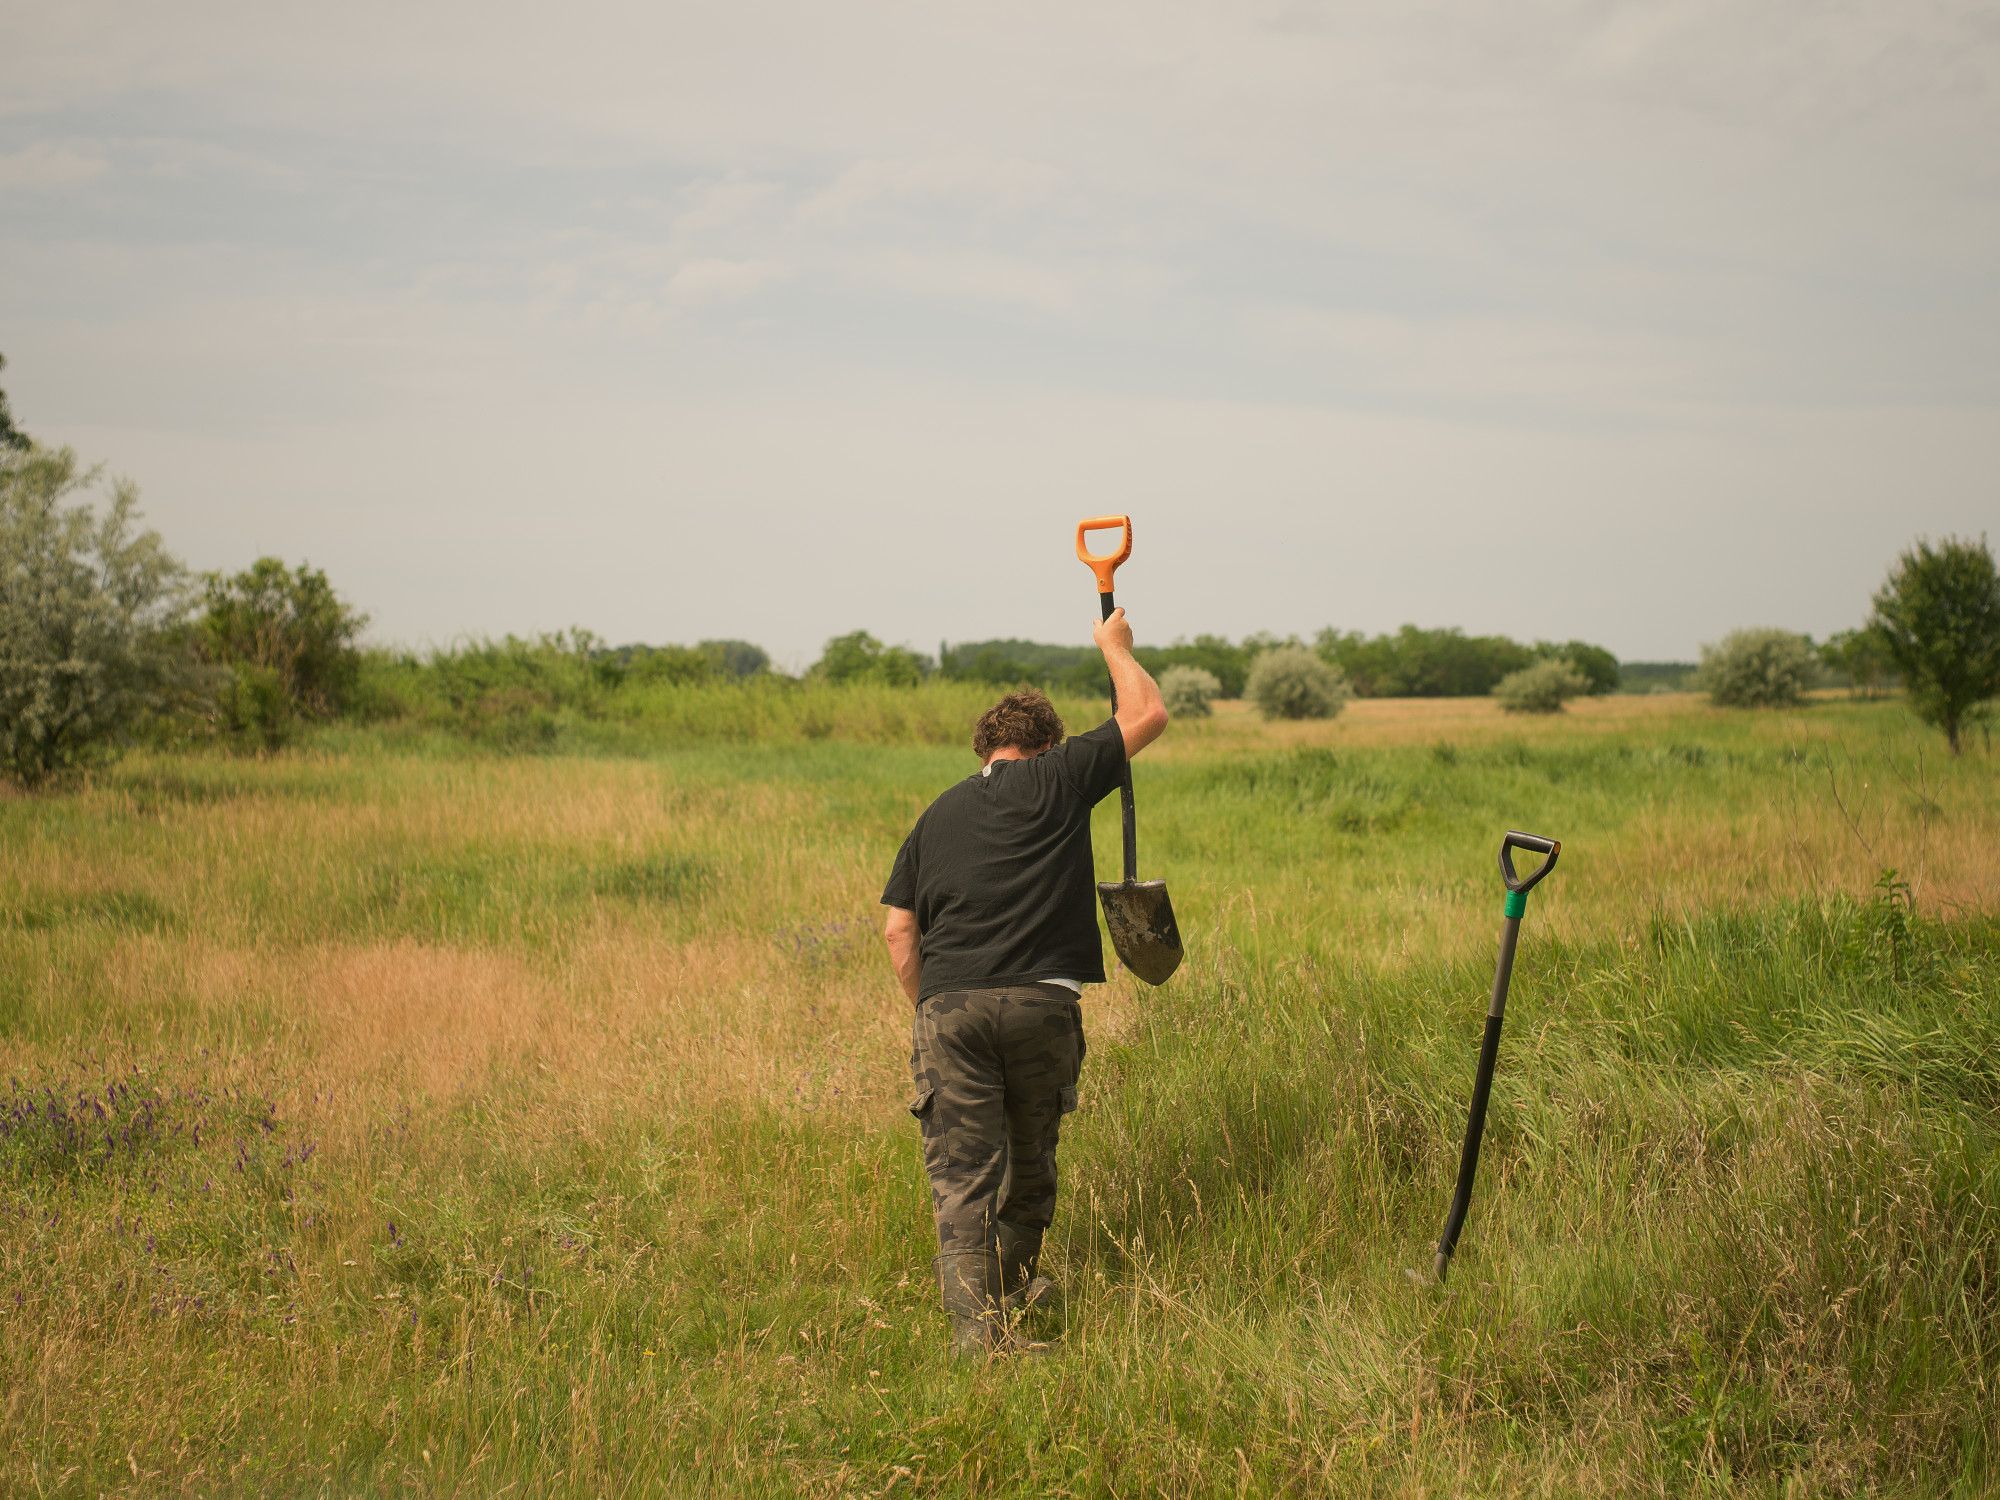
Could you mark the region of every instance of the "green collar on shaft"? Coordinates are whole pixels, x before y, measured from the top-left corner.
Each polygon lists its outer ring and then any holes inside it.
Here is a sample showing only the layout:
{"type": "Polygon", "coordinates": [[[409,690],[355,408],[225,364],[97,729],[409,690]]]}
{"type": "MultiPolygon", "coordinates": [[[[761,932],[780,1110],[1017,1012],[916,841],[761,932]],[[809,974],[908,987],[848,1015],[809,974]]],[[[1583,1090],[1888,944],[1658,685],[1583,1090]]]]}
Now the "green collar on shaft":
{"type": "Polygon", "coordinates": [[[1517,920],[1525,916],[1527,905],[1527,891],[1509,891],[1505,897],[1504,914],[1506,918],[1517,920]]]}

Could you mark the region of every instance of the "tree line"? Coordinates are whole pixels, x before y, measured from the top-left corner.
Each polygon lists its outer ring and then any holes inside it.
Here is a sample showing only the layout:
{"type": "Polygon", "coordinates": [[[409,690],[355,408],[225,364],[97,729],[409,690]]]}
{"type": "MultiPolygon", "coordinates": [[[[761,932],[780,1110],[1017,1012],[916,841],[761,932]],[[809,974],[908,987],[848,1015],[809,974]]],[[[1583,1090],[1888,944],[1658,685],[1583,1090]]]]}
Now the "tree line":
{"type": "MultiPolygon", "coordinates": [[[[1460,628],[1424,629],[1410,623],[1394,633],[1372,636],[1328,628],[1318,633],[1309,649],[1343,674],[1354,697],[1486,696],[1505,677],[1543,660],[1560,659],[1573,667],[1591,695],[1616,691],[1620,684],[1619,660],[1605,648],[1581,641],[1520,643],[1503,636],[1469,636],[1460,628]]],[[[1101,661],[1093,648],[1050,646],[1018,640],[998,640],[941,648],[937,668],[945,678],[999,685],[1023,682],[1103,695],[1105,679],[1101,661]]],[[[1219,698],[1242,698],[1256,658],[1278,647],[1306,647],[1301,639],[1258,632],[1235,642],[1207,633],[1163,647],[1136,647],[1135,655],[1156,677],[1169,668],[1189,666],[1216,677],[1219,698]]]]}

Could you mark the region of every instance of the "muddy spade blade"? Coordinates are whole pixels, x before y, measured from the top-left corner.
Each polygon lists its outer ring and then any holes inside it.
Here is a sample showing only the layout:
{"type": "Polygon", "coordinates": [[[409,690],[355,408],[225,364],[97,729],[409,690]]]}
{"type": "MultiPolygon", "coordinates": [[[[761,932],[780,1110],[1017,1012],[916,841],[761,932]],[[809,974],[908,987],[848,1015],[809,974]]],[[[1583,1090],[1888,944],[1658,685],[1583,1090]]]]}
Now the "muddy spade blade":
{"type": "Polygon", "coordinates": [[[1160,985],[1176,971],[1185,953],[1164,880],[1097,884],[1114,950],[1127,968],[1151,985],[1160,985]]]}

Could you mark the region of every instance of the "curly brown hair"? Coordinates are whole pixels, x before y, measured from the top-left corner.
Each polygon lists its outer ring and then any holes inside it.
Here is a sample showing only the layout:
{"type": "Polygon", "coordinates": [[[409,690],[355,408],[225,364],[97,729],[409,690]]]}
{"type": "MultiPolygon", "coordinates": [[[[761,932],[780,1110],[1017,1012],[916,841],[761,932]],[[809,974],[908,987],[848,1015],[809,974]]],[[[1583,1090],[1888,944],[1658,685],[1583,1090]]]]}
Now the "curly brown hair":
{"type": "Polygon", "coordinates": [[[1038,753],[1061,743],[1066,733],[1063,722],[1049,699],[1039,689],[1023,688],[1008,693],[980,717],[974,728],[973,751],[984,762],[995,750],[1010,747],[1038,753]]]}

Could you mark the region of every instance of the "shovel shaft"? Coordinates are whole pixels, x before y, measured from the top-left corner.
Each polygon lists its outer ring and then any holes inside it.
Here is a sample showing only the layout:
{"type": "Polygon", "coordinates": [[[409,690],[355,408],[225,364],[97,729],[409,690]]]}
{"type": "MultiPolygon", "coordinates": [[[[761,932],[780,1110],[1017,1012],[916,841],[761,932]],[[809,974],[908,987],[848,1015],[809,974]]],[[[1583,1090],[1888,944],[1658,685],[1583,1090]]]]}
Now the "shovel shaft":
{"type": "MultiPolygon", "coordinates": [[[[1097,884],[1106,924],[1117,954],[1128,971],[1149,985],[1160,986],[1175,973],[1184,958],[1184,949],[1164,881],[1138,882],[1133,775],[1128,761],[1121,769],[1119,780],[1122,817],[1123,882],[1097,884]]],[[[1077,541],[1078,556],[1092,567],[1098,582],[1101,617],[1108,621],[1116,610],[1112,572],[1131,554],[1130,518],[1118,516],[1080,523],[1077,541]],[[1123,531],[1122,546],[1115,554],[1100,556],[1090,553],[1084,544],[1087,531],[1115,528],[1123,531]]],[[[1109,685],[1114,723],[1119,708],[1115,676],[1109,685]]]]}
{"type": "Polygon", "coordinates": [[[1469,1208],[1504,1016],[1505,1005],[1518,942],[1520,919],[1509,903],[1509,914],[1503,919],[1499,957],[1487,1016],[1454,1198],[1436,1253],[1433,1270],[1439,1282],[1444,1279],[1469,1208]]]}
{"type": "MultiPolygon", "coordinates": [[[[1127,884],[1137,881],[1136,838],[1136,818],[1132,775],[1129,760],[1122,770],[1120,789],[1122,816],[1123,862],[1123,878],[1127,884]]],[[[1109,619],[1115,608],[1113,592],[1100,591],[1101,618],[1109,619]]],[[[1111,684],[1111,708],[1114,719],[1117,712],[1117,692],[1114,678],[1111,684]]]]}

